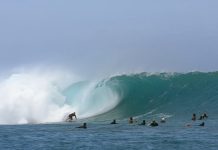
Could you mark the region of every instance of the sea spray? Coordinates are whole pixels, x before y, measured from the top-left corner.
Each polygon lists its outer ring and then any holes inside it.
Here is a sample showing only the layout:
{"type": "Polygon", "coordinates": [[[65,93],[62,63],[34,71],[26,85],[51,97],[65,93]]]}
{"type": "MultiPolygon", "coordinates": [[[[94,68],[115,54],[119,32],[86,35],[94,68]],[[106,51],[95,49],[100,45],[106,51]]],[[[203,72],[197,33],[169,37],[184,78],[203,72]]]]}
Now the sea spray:
{"type": "Polygon", "coordinates": [[[75,111],[79,119],[86,118],[104,113],[110,110],[116,106],[119,102],[119,97],[114,90],[107,86],[103,80],[97,81],[88,81],[88,82],[79,80],[73,75],[69,75],[69,72],[63,71],[47,71],[39,69],[34,70],[23,70],[19,72],[13,73],[0,81],[0,117],[0,124],[16,124],[37,123],[60,122],[65,121],[68,114],[75,111]],[[81,87],[80,83],[84,84],[81,87]]]}
{"type": "Polygon", "coordinates": [[[0,109],[0,123],[3,124],[36,123],[61,121],[63,116],[65,112],[73,111],[73,108],[65,103],[65,98],[62,94],[62,88],[66,88],[62,83],[67,82],[64,80],[68,80],[70,82],[67,72],[63,73],[52,71],[54,72],[50,72],[38,70],[25,71],[14,73],[10,75],[6,78],[0,82],[0,104],[1,102],[0,109]]]}

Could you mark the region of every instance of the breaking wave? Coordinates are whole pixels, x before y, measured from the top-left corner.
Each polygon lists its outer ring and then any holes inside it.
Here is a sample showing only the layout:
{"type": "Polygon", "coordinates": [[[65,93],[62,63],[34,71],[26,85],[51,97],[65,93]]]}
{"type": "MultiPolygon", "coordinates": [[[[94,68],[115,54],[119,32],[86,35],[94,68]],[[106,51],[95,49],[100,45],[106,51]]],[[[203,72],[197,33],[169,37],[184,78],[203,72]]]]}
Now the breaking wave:
{"type": "Polygon", "coordinates": [[[117,118],[124,119],[130,116],[139,116],[149,114],[161,114],[178,115],[183,116],[184,114],[201,111],[206,111],[212,113],[217,113],[218,100],[218,72],[214,72],[204,73],[200,72],[180,73],[158,73],[154,74],[144,73],[119,75],[104,79],[91,81],[83,80],[77,78],[70,73],[64,72],[65,71],[59,72],[31,71],[27,72],[14,73],[0,80],[0,124],[12,124],[35,123],[62,122],[65,116],[71,112],[76,112],[79,119],[94,117],[98,119],[106,119],[117,118]]]}

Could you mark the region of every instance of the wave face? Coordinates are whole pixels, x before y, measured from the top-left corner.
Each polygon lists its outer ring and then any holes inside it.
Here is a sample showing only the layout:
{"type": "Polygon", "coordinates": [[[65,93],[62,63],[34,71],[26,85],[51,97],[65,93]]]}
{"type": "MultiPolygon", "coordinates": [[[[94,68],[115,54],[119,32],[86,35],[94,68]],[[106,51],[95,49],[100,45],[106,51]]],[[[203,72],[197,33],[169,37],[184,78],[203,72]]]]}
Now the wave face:
{"type": "Polygon", "coordinates": [[[69,87],[63,92],[66,97],[66,104],[72,106],[80,118],[86,118],[102,114],[112,109],[116,106],[117,106],[121,99],[119,95],[116,90],[111,86],[109,86],[107,82],[111,83],[108,81],[103,80],[101,81],[91,81],[93,82],[86,81],[78,82],[73,84],[69,87]]]}
{"type": "Polygon", "coordinates": [[[113,117],[120,118],[125,118],[131,116],[137,116],[149,114],[166,114],[186,117],[191,115],[193,112],[198,113],[207,112],[216,114],[218,111],[218,72],[202,73],[198,72],[185,73],[187,74],[175,73],[171,74],[169,73],[151,74],[145,73],[130,75],[124,75],[113,77],[107,83],[121,95],[122,95],[122,99],[120,103],[112,110],[103,116],[113,118],[113,117]]]}
{"type": "Polygon", "coordinates": [[[173,116],[186,116],[194,113],[200,113],[205,112],[217,114],[218,112],[218,72],[200,73],[202,72],[180,73],[163,73],[155,74],[143,73],[127,75],[120,75],[101,80],[93,81],[88,81],[74,80],[67,78],[65,73],[60,74],[54,73],[45,74],[44,72],[30,72],[24,73],[14,74],[5,79],[0,81],[0,99],[1,103],[0,108],[0,124],[12,124],[35,123],[60,122],[71,112],[75,111],[80,119],[87,118],[93,118],[96,120],[125,119],[131,116],[143,116],[163,114],[173,116]]]}

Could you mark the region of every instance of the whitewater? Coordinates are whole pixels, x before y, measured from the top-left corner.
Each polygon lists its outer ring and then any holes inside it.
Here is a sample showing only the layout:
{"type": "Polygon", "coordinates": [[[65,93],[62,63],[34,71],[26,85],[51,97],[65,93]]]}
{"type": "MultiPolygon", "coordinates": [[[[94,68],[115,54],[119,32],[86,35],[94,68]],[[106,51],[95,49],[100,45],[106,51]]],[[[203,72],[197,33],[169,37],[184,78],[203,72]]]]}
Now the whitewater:
{"type": "Polygon", "coordinates": [[[217,113],[218,85],[218,72],[210,72],[206,73],[200,72],[178,73],[147,73],[127,74],[117,75],[96,80],[81,80],[71,74],[64,72],[56,72],[28,71],[24,72],[14,73],[4,78],[1,78],[0,85],[0,98],[1,102],[0,109],[0,124],[15,124],[38,123],[42,123],[63,122],[67,115],[72,112],[76,112],[79,119],[90,118],[96,120],[109,120],[114,118],[121,119],[125,119],[131,116],[145,116],[161,114],[161,116],[181,116],[183,117],[192,113],[209,112],[213,114],[217,113]]]}
{"type": "Polygon", "coordinates": [[[79,77],[77,77],[71,73],[67,72],[55,71],[46,71],[39,69],[25,71],[21,71],[14,73],[10,74],[1,78],[0,83],[0,98],[1,102],[0,109],[0,124],[23,124],[61,122],[65,121],[67,115],[72,112],[76,112],[80,119],[85,118],[106,112],[116,106],[119,101],[119,98],[113,90],[107,87],[102,84],[102,88],[98,87],[99,82],[95,80],[93,81],[80,81],[79,77]]]}

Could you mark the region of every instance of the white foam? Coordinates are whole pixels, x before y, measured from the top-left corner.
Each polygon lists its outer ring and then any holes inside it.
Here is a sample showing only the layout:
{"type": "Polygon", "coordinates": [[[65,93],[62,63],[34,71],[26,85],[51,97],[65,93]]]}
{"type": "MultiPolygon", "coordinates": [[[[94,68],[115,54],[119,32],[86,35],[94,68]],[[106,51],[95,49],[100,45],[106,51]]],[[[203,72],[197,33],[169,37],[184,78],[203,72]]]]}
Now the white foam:
{"type": "Polygon", "coordinates": [[[102,87],[96,88],[97,81],[93,82],[89,84],[82,90],[76,95],[71,104],[66,103],[66,98],[63,94],[63,89],[64,89],[71,84],[79,80],[73,74],[63,70],[59,71],[39,69],[30,70],[23,69],[19,70],[5,78],[0,80],[0,124],[17,124],[34,123],[57,122],[63,121],[63,117],[72,112],[76,111],[79,118],[84,118],[100,114],[107,111],[111,109],[117,105],[119,101],[119,96],[113,91],[107,87],[102,87]]]}
{"type": "Polygon", "coordinates": [[[69,80],[69,74],[65,72],[61,72],[40,70],[36,69],[37,70],[25,71],[18,72],[12,74],[3,80],[0,81],[0,124],[9,124],[32,123],[37,123],[55,121],[53,122],[60,121],[62,117],[66,111],[73,111],[73,108],[65,104],[65,97],[61,93],[62,88],[64,88],[67,79],[67,83],[68,82],[73,80],[69,80]]]}

